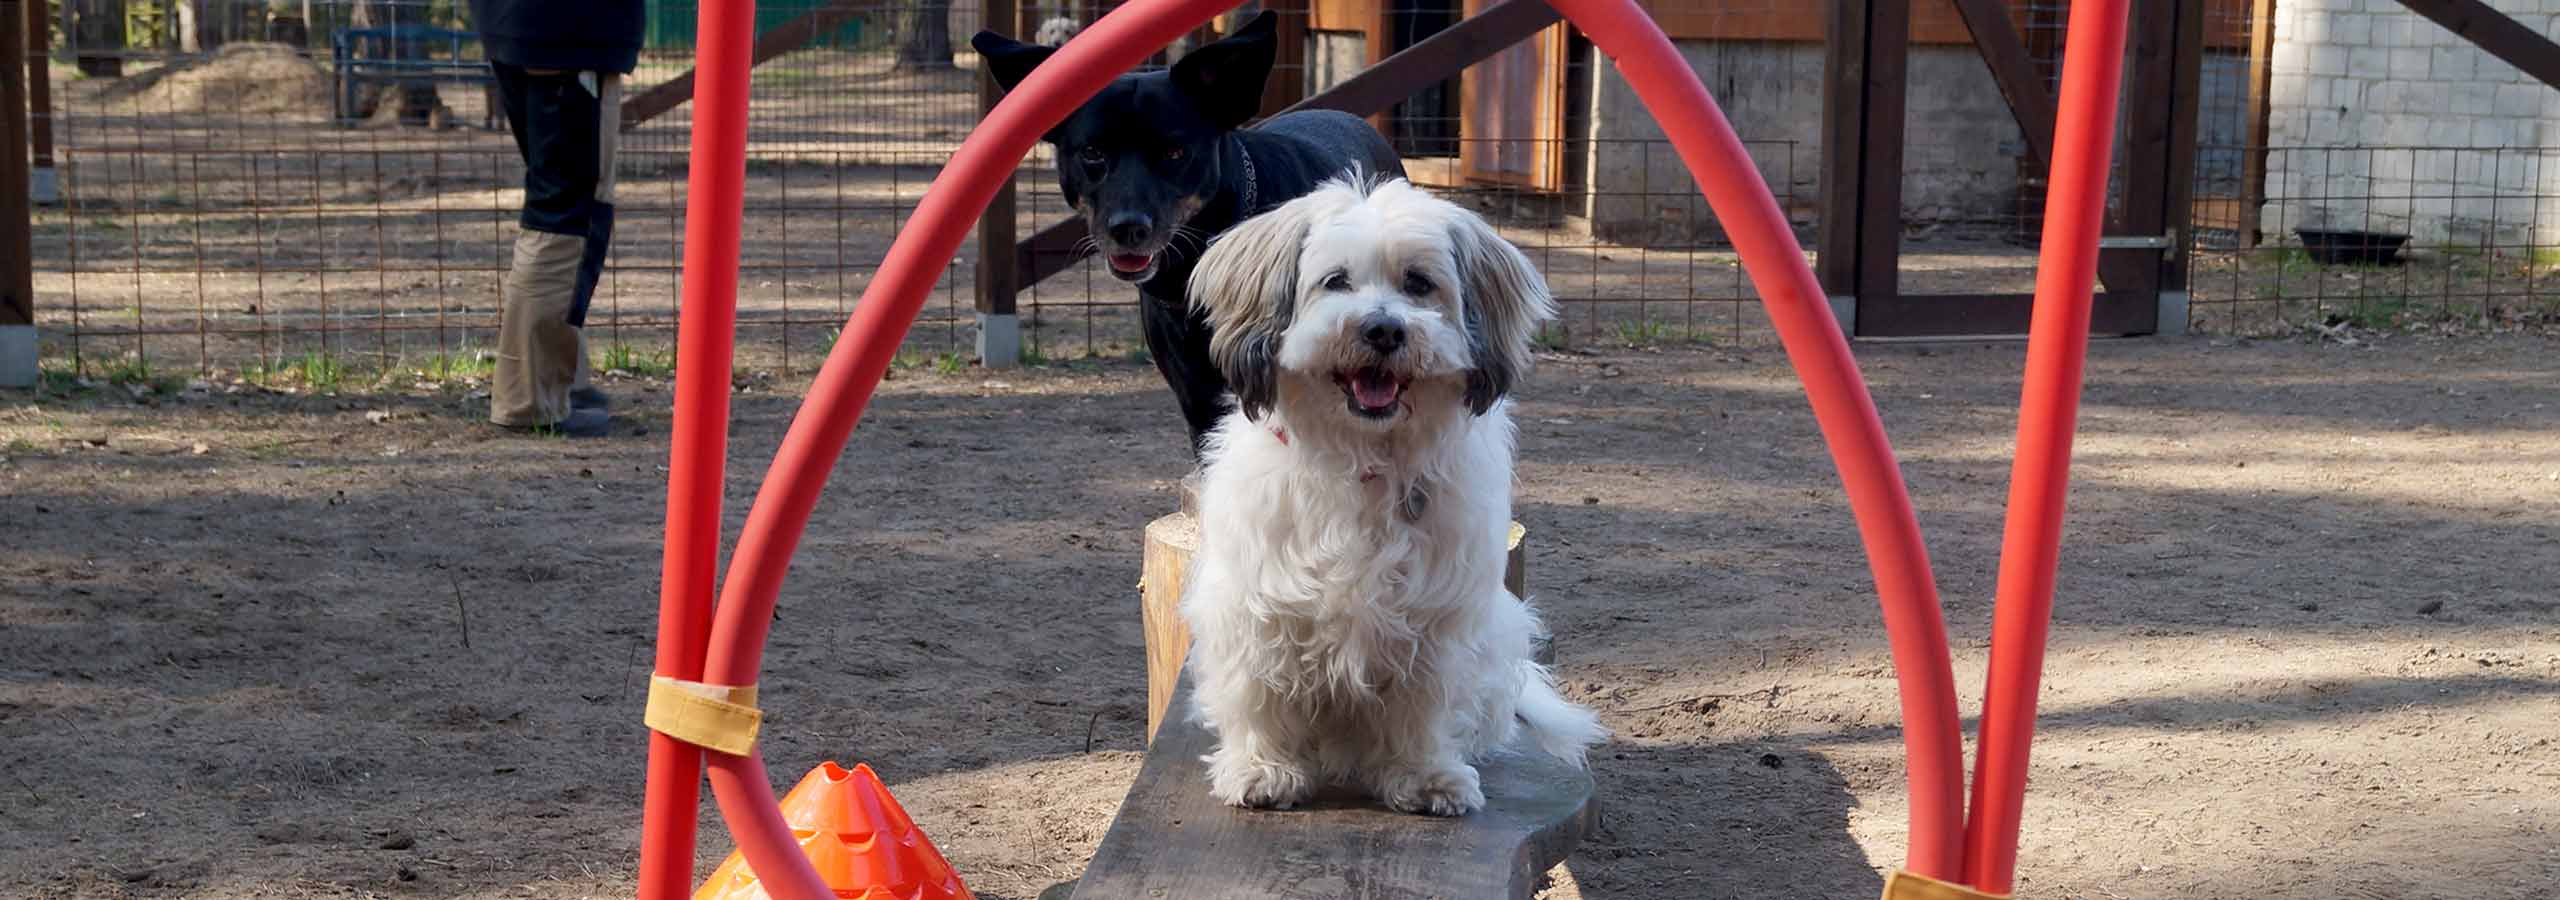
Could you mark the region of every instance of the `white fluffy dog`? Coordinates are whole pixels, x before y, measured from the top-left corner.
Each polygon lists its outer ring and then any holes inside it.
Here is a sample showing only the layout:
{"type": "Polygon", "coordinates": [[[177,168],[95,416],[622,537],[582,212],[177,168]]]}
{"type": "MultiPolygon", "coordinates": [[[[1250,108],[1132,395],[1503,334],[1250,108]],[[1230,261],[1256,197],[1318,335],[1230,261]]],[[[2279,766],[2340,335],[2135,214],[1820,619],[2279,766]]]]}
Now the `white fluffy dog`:
{"type": "Polygon", "coordinates": [[[1338,180],[1229,230],[1205,251],[1188,288],[1215,328],[1212,349],[1239,402],[1214,435],[1199,499],[1202,533],[1180,609],[1191,630],[1195,710],[1220,739],[1209,762],[1212,795],[1231,805],[1287,809],[1332,783],[1359,787],[1400,811],[1461,816],[1485,803],[1474,761],[1526,727],[1542,750],[1577,765],[1604,733],[1592,712],[1565,701],[1531,653],[1538,618],[1503,586],[1516,434],[1504,395],[1530,362],[1532,329],[1556,314],[1543,280],[1524,256],[1476,215],[1403,182],[1338,180]]]}

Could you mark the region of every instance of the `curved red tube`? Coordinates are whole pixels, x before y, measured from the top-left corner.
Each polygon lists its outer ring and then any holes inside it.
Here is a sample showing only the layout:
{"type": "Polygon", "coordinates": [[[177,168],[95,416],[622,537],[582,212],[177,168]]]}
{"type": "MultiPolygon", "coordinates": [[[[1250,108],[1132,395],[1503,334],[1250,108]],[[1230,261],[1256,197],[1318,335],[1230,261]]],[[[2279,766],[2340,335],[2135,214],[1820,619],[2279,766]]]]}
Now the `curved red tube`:
{"type": "MultiPolygon", "coordinates": [[[[695,111],[691,141],[676,384],[655,672],[670,677],[698,681],[711,628],[713,591],[719,545],[744,187],[744,159],[753,33],[753,0],[705,0],[699,9],[695,111]]],[[[638,894],[641,900],[684,900],[691,892],[703,753],[695,746],[652,731],[649,743],[638,894]]]]}
{"type": "MultiPolygon", "coordinates": [[[[789,429],[751,511],[722,589],[702,681],[723,685],[754,684],[781,580],[824,483],[926,297],[981,212],[1041,134],[1143,57],[1232,5],[1232,0],[1130,0],[1079,35],[997,105],[947,164],[896,238],[789,429]]],[[[740,848],[769,893],[782,900],[824,900],[830,896],[783,822],[760,758],[707,753],[713,792],[740,848]]]]}
{"type": "Polygon", "coordinates": [[[2073,439],[2080,394],[2122,71],[2128,4],[2125,0],[2083,0],[2072,5],[2060,89],[2051,177],[2003,541],[1979,755],[1965,845],[1965,881],[1984,890],[2007,893],[2013,880],[2037,698],[2050,618],[2073,439]]]}
{"type": "MultiPolygon", "coordinates": [[[[1960,836],[1961,764],[1944,631],[1925,554],[1901,479],[1862,380],[1782,216],[1711,98],[1647,17],[1630,0],[1559,0],[1555,4],[1620,63],[1639,95],[1675,115],[1660,116],[1734,239],[1799,370],[1850,494],[1876,577],[1903,686],[1913,785],[1913,870],[1936,878],[1954,875],[1960,836]]],[[[929,288],[996,187],[1042,132],[1151,50],[1224,8],[1228,0],[1134,0],[1096,24],[1012,93],[968,139],[899,236],[784,441],[771,474],[753,509],[728,578],[702,680],[717,684],[753,683],[779,584],[815,499],[929,288]]],[[[739,843],[773,895],[793,900],[825,896],[774,807],[770,784],[757,757],[709,754],[714,791],[739,843]]]]}
{"type": "Polygon", "coordinates": [[[1791,229],[1727,121],[1688,65],[1650,18],[1630,0],[1548,0],[1614,60],[1639,97],[1665,129],[1734,244],[1804,385],[1850,499],[1877,587],[1901,695],[1910,793],[1908,870],[1944,881],[1958,873],[1963,819],[1963,755],[1946,631],[1927,555],[1904,482],[1862,377],[1791,229]]]}

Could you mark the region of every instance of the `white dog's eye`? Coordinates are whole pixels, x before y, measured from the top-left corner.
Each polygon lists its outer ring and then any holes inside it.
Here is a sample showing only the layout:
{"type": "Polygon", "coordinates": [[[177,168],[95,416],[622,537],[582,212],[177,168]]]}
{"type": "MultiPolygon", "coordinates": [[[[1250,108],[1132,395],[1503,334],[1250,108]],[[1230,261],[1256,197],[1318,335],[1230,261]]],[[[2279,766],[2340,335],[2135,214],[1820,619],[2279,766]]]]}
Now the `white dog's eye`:
{"type": "Polygon", "coordinates": [[[1336,292],[1347,292],[1353,288],[1346,272],[1338,270],[1327,275],[1323,282],[1323,286],[1326,290],[1336,292]]]}
{"type": "Polygon", "coordinates": [[[1419,297],[1430,294],[1434,289],[1434,285],[1429,278],[1418,272],[1409,271],[1405,276],[1403,290],[1407,295],[1419,297]]]}

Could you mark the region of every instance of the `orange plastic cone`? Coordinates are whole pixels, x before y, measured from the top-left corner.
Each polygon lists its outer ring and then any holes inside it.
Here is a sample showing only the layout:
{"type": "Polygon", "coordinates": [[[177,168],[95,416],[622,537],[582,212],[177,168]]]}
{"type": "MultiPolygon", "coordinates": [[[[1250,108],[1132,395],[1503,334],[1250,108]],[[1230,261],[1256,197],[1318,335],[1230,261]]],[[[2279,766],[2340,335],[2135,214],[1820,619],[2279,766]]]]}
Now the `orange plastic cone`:
{"type": "MultiPolygon", "coordinates": [[[[842,900],[975,900],[941,854],[866,764],[848,771],[830,760],[811,772],[781,800],[781,811],[822,879],[842,900]]],[[[694,900],[770,900],[740,853],[733,851],[693,896],[694,900]]]]}

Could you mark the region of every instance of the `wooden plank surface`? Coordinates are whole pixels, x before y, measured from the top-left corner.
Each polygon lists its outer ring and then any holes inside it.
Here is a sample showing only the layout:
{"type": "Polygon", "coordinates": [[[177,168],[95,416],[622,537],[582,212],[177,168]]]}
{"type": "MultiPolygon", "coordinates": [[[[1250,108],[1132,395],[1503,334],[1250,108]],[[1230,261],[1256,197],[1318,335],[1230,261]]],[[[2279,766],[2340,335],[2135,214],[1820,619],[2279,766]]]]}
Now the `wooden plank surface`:
{"type": "MultiPolygon", "coordinates": [[[[1479,764],[1488,806],[1470,815],[1450,820],[1397,812],[1362,797],[1329,793],[1308,808],[1286,811],[1239,810],[1209,797],[1202,757],[1214,747],[1213,735],[1185,716],[1168,721],[1150,750],[1135,783],[1072,895],[1077,900],[1530,900],[1544,872],[1561,862],[1598,822],[1592,777],[1515,744],[1479,764]]],[[[1188,683],[1176,688],[1177,702],[1187,701],[1188,683]]]]}

